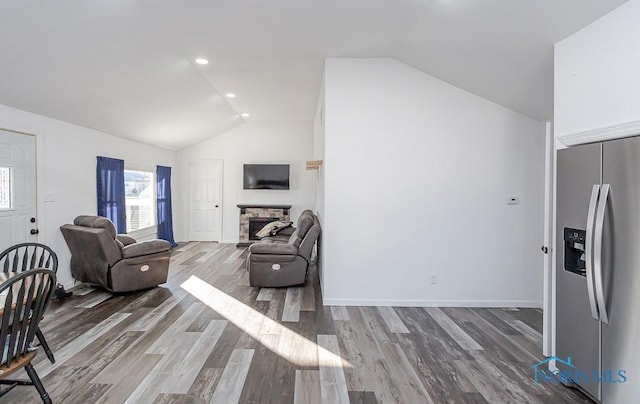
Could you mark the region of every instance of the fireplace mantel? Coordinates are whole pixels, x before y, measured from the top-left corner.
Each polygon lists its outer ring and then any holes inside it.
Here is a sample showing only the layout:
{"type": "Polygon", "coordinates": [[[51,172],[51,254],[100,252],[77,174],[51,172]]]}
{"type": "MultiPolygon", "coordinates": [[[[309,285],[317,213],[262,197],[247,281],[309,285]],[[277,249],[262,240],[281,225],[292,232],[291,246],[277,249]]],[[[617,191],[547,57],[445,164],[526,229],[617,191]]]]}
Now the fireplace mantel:
{"type": "Polygon", "coordinates": [[[280,209],[289,209],[293,206],[291,205],[287,205],[267,204],[238,204],[237,207],[242,208],[261,208],[280,209]]]}

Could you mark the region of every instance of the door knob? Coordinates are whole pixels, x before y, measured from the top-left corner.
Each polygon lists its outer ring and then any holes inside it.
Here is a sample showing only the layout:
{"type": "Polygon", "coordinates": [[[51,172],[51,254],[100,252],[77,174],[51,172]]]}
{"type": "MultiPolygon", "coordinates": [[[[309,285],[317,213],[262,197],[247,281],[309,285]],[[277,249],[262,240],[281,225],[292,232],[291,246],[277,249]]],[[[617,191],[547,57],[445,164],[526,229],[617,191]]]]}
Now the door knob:
{"type": "Polygon", "coordinates": [[[35,235],[39,233],[39,229],[31,229],[30,232],[31,235],[35,235]]]}
{"type": "Polygon", "coordinates": [[[216,208],[220,207],[218,206],[220,205],[215,205],[216,208]]]}

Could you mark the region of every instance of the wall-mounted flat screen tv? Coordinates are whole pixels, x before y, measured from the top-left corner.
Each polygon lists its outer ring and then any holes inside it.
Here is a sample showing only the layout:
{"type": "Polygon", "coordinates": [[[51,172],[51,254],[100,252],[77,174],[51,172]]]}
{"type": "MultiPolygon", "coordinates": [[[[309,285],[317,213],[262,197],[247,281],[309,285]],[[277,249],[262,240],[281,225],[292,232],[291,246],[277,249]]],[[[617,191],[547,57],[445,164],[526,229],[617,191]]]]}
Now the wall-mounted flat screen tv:
{"type": "Polygon", "coordinates": [[[289,190],[290,184],[289,180],[290,174],[290,166],[287,164],[244,164],[243,187],[245,189],[260,189],[283,190],[289,190]]]}

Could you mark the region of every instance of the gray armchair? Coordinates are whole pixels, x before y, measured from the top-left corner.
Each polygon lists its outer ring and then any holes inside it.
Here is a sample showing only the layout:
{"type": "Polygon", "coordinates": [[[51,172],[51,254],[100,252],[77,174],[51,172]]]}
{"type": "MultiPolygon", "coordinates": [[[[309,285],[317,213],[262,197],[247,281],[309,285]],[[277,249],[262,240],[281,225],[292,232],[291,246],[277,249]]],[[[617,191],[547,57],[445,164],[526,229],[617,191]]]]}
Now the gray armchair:
{"type": "Polygon", "coordinates": [[[311,210],[305,210],[300,216],[295,229],[287,240],[281,237],[267,238],[263,239],[249,247],[249,255],[247,259],[247,268],[251,286],[266,287],[283,287],[304,284],[314,245],[320,234],[320,223],[311,210]]]}
{"type": "Polygon", "coordinates": [[[112,292],[124,292],[150,288],[166,282],[168,274],[170,255],[170,243],[164,240],[155,240],[140,242],[126,235],[118,235],[112,222],[104,217],[83,215],[76,218],[73,225],[67,224],[59,227],[71,252],[71,272],[74,278],[80,281],[100,286],[112,292]]]}

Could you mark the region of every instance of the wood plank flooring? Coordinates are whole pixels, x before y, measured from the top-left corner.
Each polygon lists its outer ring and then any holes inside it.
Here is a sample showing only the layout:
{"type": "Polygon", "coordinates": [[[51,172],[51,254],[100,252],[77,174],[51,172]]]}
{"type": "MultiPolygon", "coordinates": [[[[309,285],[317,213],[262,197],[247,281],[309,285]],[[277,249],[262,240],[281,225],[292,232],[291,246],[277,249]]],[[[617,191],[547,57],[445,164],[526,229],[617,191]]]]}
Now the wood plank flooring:
{"type": "MultiPolygon", "coordinates": [[[[111,295],[86,287],[78,288],[78,293],[62,303],[54,301],[40,326],[58,360],[53,366],[40,351],[34,364],[54,402],[66,403],[454,403],[561,403],[590,402],[575,390],[556,385],[535,385],[530,367],[541,359],[542,315],[538,309],[518,309],[350,307],[323,307],[316,269],[311,270],[305,286],[281,289],[249,287],[245,264],[247,251],[230,244],[191,243],[179,247],[172,253],[169,282],[161,287],[135,293],[111,295]]],[[[40,401],[33,387],[17,387],[0,401],[14,403],[32,403],[40,401]]]]}

